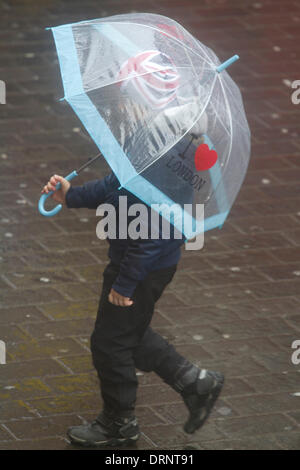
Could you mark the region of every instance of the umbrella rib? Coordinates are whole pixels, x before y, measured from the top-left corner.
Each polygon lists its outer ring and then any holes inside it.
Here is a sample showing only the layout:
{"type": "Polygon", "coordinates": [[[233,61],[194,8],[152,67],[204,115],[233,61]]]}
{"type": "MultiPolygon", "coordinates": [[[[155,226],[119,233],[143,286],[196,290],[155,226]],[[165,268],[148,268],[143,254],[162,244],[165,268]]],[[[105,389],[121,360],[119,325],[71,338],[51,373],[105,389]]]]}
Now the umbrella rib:
{"type": "Polygon", "coordinates": [[[222,90],[224,97],[229,116],[230,128],[230,145],[226,160],[224,165],[226,169],[226,164],[228,161],[228,156],[230,155],[232,148],[233,133],[232,116],[231,109],[229,105],[226,93],[223,86],[222,79],[220,75],[218,75],[219,80],[222,90]]]}
{"type": "MultiPolygon", "coordinates": [[[[240,120],[233,118],[235,122],[236,125],[240,127],[244,131],[249,132],[249,129],[248,122],[246,126],[244,126],[240,121],[240,120]]],[[[225,81],[223,76],[223,82],[222,82],[224,87],[226,88],[226,92],[232,96],[232,91],[228,85],[229,84],[225,81]]],[[[240,98],[241,102],[242,100],[241,94],[239,89],[237,89],[239,93],[240,98]]],[[[234,104],[234,101],[233,102],[234,104]]],[[[243,106],[243,103],[242,104],[243,106]]]]}
{"type": "MultiPolygon", "coordinates": [[[[171,67],[166,67],[159,69],[160,70],[151,71],[139,74],[135,74],[126,78],[120,79],[122,80],[117,80],[113,81],[101,86],[102,87],[98,87],[99,89],[104,88],[108,86],[117,84],[129,80],[133,78],[137,78],[143,76],[156,73],[162,71],[168,70],[171,67]]],[[[176,66],[177,69],[191,69],[191,67],[189,66],[180,66],[178,67],[176,66]]],[[[96,77],[89,81],[89,83],[98,79],[99,79],[99,77],[96,77]]],[[[87,90],[90,91],[96,89],[97,87],[87,90]]]]}
{"type": "MultiPolygon", "coordinates": [[[[126,22],[105,22],[104,21],[100,23],[103,24],[108,24],[113,25],[117,24],[126,25],[133,25],[140,26],[144,28],[147,28],[152,29],[168,36],[169,38],[177,43],[182,47],[189,50],[194,54],[198,56],[201,60],[204,60],[202,56],[196,52],[196,50],[184,44],[184,43],[173,36],[168,34],[166,31],[160,29],[153,26],[138,23],[126,22]]],[[[214,66],[215,64],[209,60],[207,62],[209,65],[214,66]]]]}
{"type": "MultiPolygon", "coordinates": [[[[116,24],[127,25],[135,25],[140,26],[146,28],[152,29],[168,36],[172,40],[179,44],[182,48],[190,50],[194,54],[200,58],[205,60],[201,55],[197,53],[195,49],[188,46],[178,39],[170,34],[166,31],[147,25],[138,23],[114,21],[114,22],[101,21],[97,24],[112,25],[116,24]]],[[[202,45],[199,40],[199,44],[197,43],[198,47],[199,45],[203,54],[204,53],[207,59],[208,64],[213,67],[215,66],[214,62],[212,61],[206,51],[202,47],[202,45]]],[[[89,26],[93,21],[89,21],[87,22],[82,22],[79,26],[89,26]]],[[[196,42],[195,38],[191,35],[188,31],[184,30],[193,41],[196,42]]],[[[181,28],[182,28],[180,24],[174,20],[173,21],[181,28]]]]}

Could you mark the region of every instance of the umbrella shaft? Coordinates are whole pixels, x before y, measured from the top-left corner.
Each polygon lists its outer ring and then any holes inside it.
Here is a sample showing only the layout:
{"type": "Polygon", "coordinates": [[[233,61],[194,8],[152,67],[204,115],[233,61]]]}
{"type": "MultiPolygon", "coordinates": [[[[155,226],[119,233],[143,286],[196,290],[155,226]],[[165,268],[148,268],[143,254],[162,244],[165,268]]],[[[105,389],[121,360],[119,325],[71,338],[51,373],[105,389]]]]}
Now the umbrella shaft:
{"type": "Polygon", "coordinates": [[[84,164],[77,170],[76,171],[78,175],[80,172],[91,164],[101,156],[103,155],[100,153],[98,154],[94,157],[84,164]]]}

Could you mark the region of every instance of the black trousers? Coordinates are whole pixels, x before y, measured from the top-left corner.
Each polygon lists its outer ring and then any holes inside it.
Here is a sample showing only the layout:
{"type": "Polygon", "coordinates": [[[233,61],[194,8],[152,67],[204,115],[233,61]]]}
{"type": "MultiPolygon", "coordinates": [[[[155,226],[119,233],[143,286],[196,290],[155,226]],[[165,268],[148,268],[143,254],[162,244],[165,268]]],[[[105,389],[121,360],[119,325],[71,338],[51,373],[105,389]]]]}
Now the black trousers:
{"type": "Polygon", "coordinates": [[[91,337],[91,347],[93,362],[98,374],[100,381],[101,394],[104,402],[104,408],[111,413],[133,412],[135,405],[138,382],[136,375],[136,368],[146,372],[154,371],[166,382],[171,385],[176,374],[185,360],[175,349],[172,345],[155,332],[149,326],[153,315],[155,303],[159,298],[167,285],[172,279],[176,270],[177,265],[151,272],[145,280],[139,282],[132,298],[134,302],[132,306],[128,307],[115,306],[108,301],[108,296],[113,283],[119,272],[119,267],[110,263],[106,268],[103,275],[104,281],[94,330],[91,337]]]}

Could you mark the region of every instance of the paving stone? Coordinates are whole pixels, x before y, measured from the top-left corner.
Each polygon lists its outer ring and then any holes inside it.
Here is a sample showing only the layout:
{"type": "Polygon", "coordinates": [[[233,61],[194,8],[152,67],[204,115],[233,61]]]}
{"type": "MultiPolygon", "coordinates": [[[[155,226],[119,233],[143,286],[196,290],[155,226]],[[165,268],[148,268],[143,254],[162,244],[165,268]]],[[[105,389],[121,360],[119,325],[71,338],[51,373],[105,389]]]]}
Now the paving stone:
{"type": "MultiPolygon", "coordinates": [[[[287,335],[283,329],[283,334],[278,334],[271,337],[270,338],[273,344],[277,347],[277,351],[280,350],[287,352],[291,352],[291,356],[293,351],[291,347],[292,347],[292,344],[294,341],[298,336],[298,334],[296,330],[295,332],[288,334],[287,335]]],[[[299,324],[299,321],[297,317],[297,321],[299,324]]]]}
{"type": "Polygon", "coordinates": [[[154,329],[156,329],[162,327],[170,326],[172,325],[172,321],[167,318],[162,314],[155,310],[152,319],[151,324],[154,329]]]}
{"type": "Polygon", "coordinates": [[[94,265],[79,267],[74,268],[73,271],[76,275],[88,282],[91,282],[99,280],[100,283],[105,266],[104,264],[96,264],[94,265]]]}
{"type": "Polygon", "coordinates": [[[22,258],[30,267],[39,269],[44,268],[51,268],[65,266],[78,266],[83,265],[94,264],[95,261],[90,254],[84,251],[72,251],[56,250],[56,254],[54,257],[52,253],[48,253],[39,251],[34,253],[30,255],[24,255],[22,258]]]}
{"type": "Polygon", "coordinates": [[[13,381],[13,380],[6,384],[0,385],[0,399],[4,401],[5,400],[11,400],[20,398],[27,399],[25,398],[39,397],[51,394],[51,389],[46,385],[39,379],[35,378],[26,378],[22,380],[13,381]]]}
{"type": "Polygon", "coordinates": [[[174,325],[178,326],[183,325],[199,325],[201,330],[201,325],[209,325],[213,321],[217,323],[222,322],[233,322],[238,319],[238,315],[231,310],[236,308],[234,304],[234,307],[222,304],[220,305],[190,307],[159,307],[159,311],[174,325]]]}
{"type": "Polygon", "coordinates": [[[299,450],[300,444],[300,432],[292,432],[287,435],[288,434],[280,434],[276,435],[276,438],[278,442],[282,447],[283,448],[287,450],[299,450]]]}
{"type": "MultiPolygon", "coordinates": [[[[256,390],[254,378],[252,384],[252,377],[254,376],[251,376],[248,381],[246,377],[242,379],[238,378],[232,378],[229,380],[225,379],[225,383],[223,388],[222,391],[222,398],[225,398],[229,396],[242,395],[247,395],[251,394],[256,390]]],[[[216,406],[220,406],[218,402],[216,406]]]]}
{"type": "Polygon", "coordinates": [[[207,423],[205,428],[206,429],[192,435],[189,435],[184,432],[181,425],[161,425],[153,427],[149,427],[145,429],[145,435],[153,441],[155,445],[161,448],[167,449],[171,446],[181,445],[182,447],[186,446],[191,443],[201,441],[201,435],[205,436],[205,439],[212,439],[217,440],[224,436],[217,427],[213,424],[207,423]]]}
{"type": "Polygon", "coordinates": [[[70,319],[85,318],[91,317],[92,318],[96,318],[96,315],[99,301],[95,299],[87,299],[86,301],[68,302],[57,302],[50,304],[44,304],[39,307],[45,314],[56,320],[70,319]]]}
{"type": "Polygon", "coordinates": [[[295,228],[295,220],[291,216],[287,215],[280,215],[275,218],[273,216],[269,216],[259,216],[251,217],[239,218],[234,221],[234,225],[245,234],[249,234],[249,231],[253,233],[262,232],[285,230],[291,228],[295,228]]]}
{"type": "Polygon", "coordinates": [[[253,282],[257,282],[262,281],[266,279],[259,271],[252,268],[245,267],[241,268],[234,266],[226,270],[212,270],[210,271],[206,270],[196,274],[190,274],[194,279],[201,282],[205,287],[210,286],[212,287],[220,285],[241,284],[245,284],[253,282]]]}
{"type": "Polygon", "coordinates": [[[273,252],[273,255],[278,261],[287,263],[291,263],[300,261],[300,252],[299,247],[290,247],[292,248],[287,248],[279,249],[273,252]]]}
{"type": "Polygon", "coordinates": [[[37,307],[33,306],[29,307],[22,307],[22,309],[18,308],[6,308],[0,309],[0,324],[8,324],[15,323],[20,324],[23,322],[29,321],[31,322],[36,321],[40,322],[41,321],[46,321],[47,319],[40,311],[37,307]]]}
{"type": "Polygon", "coordinates": [[[285,265],[279,264],[271,266],[264,267],[260,267],[260,271],[262,271],[268,278],[272,280],[297,279],[298,276],[300,276],[300,263],[294,263],[292,264],[287,264],[285,265]]]}
{"type": "Polygon", "coordinates": [[[44,251],[41,246],[38,242],[30,239],[22,240],[22,244],[10,238],[7,238],[0,248],[1,258],[1,271],[3,268],[3,273],[4,273],[10,270],[17,269],[20,267],[22,268],[27,265],[20,258],[25,252],[30,255],[38,251],[44,251]]]}
{"type": "Polygon", "coordinates": [[[93,410],[98,413],[102,406],[102,404],[99,393],[80,393],[82,394],[65,395],[52,397],[51,399],[33,399],[28,401],[29,405],[34,409],[42,416],[49,416],[53,415],[83,412],[89,410],[93,410]]]}
{"type": "Polygon", "coordinates": [[[10,305],[13,307],[34,304],[32,305],[42,304],[46,302],[51,302],[63,300],[63,296],[56,290],[51,288],[41,287],[36,289],[20,289],[16,290],[12,289],[2,292],[0,300],[0,308],[4,308],[10,305]]]}
{"type": "Polygon", "coordinates": [[[97,392],[99,389],[99,381],[95,374],[81,374],[79,375],[70,376],[54,377],[50,377],[46,379],[46,383],[50,386],[52,390],[59,394],[63,394],[81,392],[88,392],[93,391],[97,392]]]}
{"type": "MultiPolygon", "coordinates": [[[[253,266],[268,265],[276,263],[276,259],[273,254],[265,250],[254,250],[248,251],[243,252],[238,252],[236,251],[227,255],[223,254],[219,256],[214,256],[210,257],[210,261],[214,267],[219,268],[227,268],[247,266],[253,266]]],[[[276,256],[278,252],[276,249],[276,256]]]]}
{"type": "Polygon", "coordinates": [[[7,430],[0,426],[0,443],[1,445],[1,441],[9,441],[14,440],[14,439],[10,433],[8,432],[7,431],[7,430]]]}
{"type": "Polygon", "coordinates": [[[179,262],[178,267],[178,272],[195,271],[199,271],[203,269],[210,269],[211,265],[206,257],[203,256],[203,252],[201,252],[201,255],[199,259],[193,256],[193,257],[187,255],[184,251],[182,257],[179,262]]]}
{"type": "Polygon", "coordinates": [[[286,298],[282,298],[274,297],[274,298],[254,300],[248,303],[247,302],[235,304],[231,306],[231,309],[235,311],[242,319],[250,319],[254,317],[265,318],[279,316],[283,318],[287,318],[292,315],[297,313],[299,310],[299,305],[297,301],[293,298],[288,297],[286,298]]]}
{"type": "Polygon", "coordinates": [[[177,295],[172,292],[172,293],[163,295],[156,304],[158,309],[162,309],[165,307],[182,306],[182,307],[186,306],[185,301],[186,300],[177,295]]]}
{"type": "Polygon", "coordinates": [[[8,345],[19,343],[26,341],[30,341],[31,340],[31,336],[23,331],[17,326],[7,325],[2,325],[1,328],[1,339],[8,345]]]}
{"type": "Polygon", "coordinates": [[[5,278],[14,286],[18,288],[39,287],[43,285],[49,285],[65,283],[74,282],[75,278],[73,273],[66,269],[53,269],[51,270],[29,270],[25,271],[17,270],[12,273],[6,274],[5,278]]]}
{"type": "Polygon", "coordinates": [[[260,437],[248,437],[245,439],[229,439],[225,440],[209,441],[201,442],[202,447],[207,450],[281,450],[282,447],[273,436],[269,435],[264,435],[263,439],[260,437]]]}
{"type": "MultiPolygon", "coordinates": [[[[217,304],[225,302],[237,302],[243,300],[248,297],[249,299],[253,298],[253,294],[251,290],[247,286],[235,284],[226,286],[226,290],[218,287],[204,289],[197,291],[195,296],[192,298],[183,298],[186,305],[196,306],[197,305],[201,306],[204,305],[217,304]]],[[[178,299],[180,296],[180,291],[175,295],[178,299]]],[[[249,286],[252,288],[253,283],[249,286]]],[[[184,294],[182,291],[182,297],[184,294]]],[[[157,305],[161,305],[160,303],[157,305]]]]}
{"type": "Polygon", "coordinates": [[[95,297],[96,297],[94,290],[90,285],[84,282],[80,282],[82,283],[69,283],[63,284],[61,283],[57,285],[56,289],[67,299],[71,300],[75,300],[91,299],[95,297]]]}
{"type": "Polygon", "coordinates": [[[256,283],[251,285],[251,291],[257,298],[272,297],[279,296],[277,297],[286,296],[291,296],[299,294],[300,284],[300,279],[293,280],[276,282],[256,283]]]}
{"type": "Polygon", "coordinates": [[[1,366],[1,370],[0,383],[2,384],[9,385],[12,381],[16,381],[16,377],[19,380],[26,377],[41,377],[49,375],[63,374],[67,373],[67,369],[52,358],[51,359],[33,359],[29,361],[11,362],[7,362],[7,364],[1,366]]]}
{"type": "MultiPolygon", "coordinates": [[[[255,344],[257,338],[261,337],[264,338],[269,338],[273,335],[280,334],[283,330],[286,335],[294,335],[294,330],[288,325],[284,319],[277,318],[275,319],[270,318],[266,319],[258,319],[248,320],[236,322],[232,324],[227,323],[216,327],[223,337],[227,336],[232,339],[242,338],[246,338],[251,336],[253,343],[255,344]]],[[[257,343],[257,348],[259,345],[257,343]]]]}
{"type": "Polygon", "coordinates": [[[0,422],[6,421],[11,419],[26,418],[30,418],[35,416],[35,411],[26,403],[22,400],[14,400],[12,401],[5,401],[1,402],[0,411],[0,422]]]}
{"type": "MultiPolygon", "coordinates": [[[[273,373],[266,374],[249,377],[245,377],[245,381],[258,392],[265,393],[283,392],[283,391],[292,393],[294,392],[296,393],[299,388],[299,379],[300,375],[299,371],[292,371],[286,372],[287,371],[275,374],[273,373]]],[[[299,411],[298,413],[299,417],[300,417],[299,411]]]]}
{"type": "Polygon", "coordinates": [[[263,234],[251,234],[247,233],[249,234],[243,236],[241,235],[239,236],[229,237],[225,239],[225,236],[222,240],[224,244],[231,248],[236,250],[241,249],[259,249],[267,247],[281,247],[288,246],[290,243],[283,235],[279,234],[261,233],[263,234]]]}
{"type": "Polygon", "coordinates": [[[8,443],[5,442],[1,443],[0,441],[0,449],[3,450],[66,450],[69,446],[68,442],[62,438],[61,439],[57,438],[50,439],[44,439],[28,440],[12,441],[8,443]]]}
{"type": "Polygon", "coordinates": [[[64,365],[70,370],[75,373],[85,373],[89,372],[94,371],[94,368],[92,363],[92,359],[90,354],[80,354],[82,355],[62,357],[60,359],[60,363],[64,365]]]}
{"type": "Polygon", "coordinates": [[[287,414],[290,416],[298,425],[300,422],[300,411],[294,411],[287,414]]]}
{"type": "MultiPolygon", "coordinates": [[[[291,347],[290,347],[283,351],[279,350],[275,353],[261,353],[258,355],[254,353],[253,357],[258,363],[262,365],[269,370],[269,372],[281,373],[283,372],[294,371],[296,367],[291,361],[291,357],[293,351],[291,347]]],[[[292,337],[288,337],[289,340],[292,344],[292,337]]]]}
{"type": "Polygon", "coordinates": [[[62,416],[55,416],[44,418],[32,418],[25,421],[23,420],[18,420],[7,422],[6,425],[8,428],[18,439],[26,440],[35,439],[42,439],[60,436],[65,438],[68,427],[82,424],[82,420],[76,415],[64,415],[62,416]]]}
{"type": "Polygon", "coordinates": [[[241,415],[247,415],[263,413],[281,413],[283,406],[286,411],[290,411],[300,409],[300,398],[288,392],[283,392],[285,393],[256,394],[247,397],[247,401],[244,397],[233,397],[227,398],[227,403],[241,415]]]}
{"type": "Polygon", "coordinates": [[[137,406],[136,410],[136,414],[138,421],[143,423],[143,426],[155,426],[160,424],[164,424],[165,422],[164,418],[163,418],[155,407],[141,406],[137,406]]]}
{"type": "MultiPolygon", "coordinates": [[[[96,234],[92,231],[88,231],[85,224],[81,223],[78,221],[75,223],[80,227],[77,227],[77,231],[84,230],[89,232],[85,234],[77,234],[71,233],[66,235],[56,234],[56,236],[48,237],[43,237],[43,245],[49,250],[57,250],[58,247],[65,249],[65,250],[70,249],[86,247],[89,248],[92,243],[96,238],[96,234]]],[[[59,226],[61,229],[65,230],[66,224],[66,220],[65,223],[59,226]]]]}
{"type": "MultiPolygon", "coordinates": [[[[7,233],[12,234],[9,236],[15,240],[22,240],[28,238],[28,234],[30,231],[32,238],[42,238],[43,233],[53,233],[53,234],[57,233],[57,227],[50,223],[51,224],[39,223],[30,222],[26,223],[18,224],[13,224],[9,225],[9,233],[6,227],[2,226],[0,229],[0,232],[3,237],[7,237],[7,233]]],[[[18,200],[20,202],[27,201],[21,196],[17,196],[16,200],[14,204],[19,204],[18,200]]]]}
{"type": "Polygon", "coordinates": [[[1,256],[0,264],[1,274],[6,274],[9,272],[14,271],[19,269],[22,270],[26,265],[23,260],[14,256],[7,256],[3,255],[5,256],[1,256]]]}
{"type": "MultiPolygon", "coordinates": [[[[278,204],[277,200],[268,201],[252,202],[247,205],[247,208],[251,215],[266,216],[273,214],[273,216],[281,215],[292,214],[296,215],[298,211],[297,198],[290,197],[288,200],[283,197],[278,204]]],[[[242,213],[241,217],[245,217],[246,215],[242,213]]]]}
{"type": "Polygon", "coordinates": [[[269,414],[231,418],[223,421],[216,421],[217,427],[229,437],[234,438],[253,437],[254,435],[261,436],[266,434],[279,433],[289,433],[290,430],[295,430],[295,426],[285,415],[273,413],[275,414],[269,414]]]}
{"type": "Polygon", "coordinates": [[[268,338],[263,337],[259,338],[255,337],[250,339],[245,337],[246,336],[244,333],[244,339],[236,339],[227,333],[221,335],[229,338],[219,341],[211,341],[203,343],[203,348],[208,352],[214,357],[218,359],[227,361],[236,356],[244,356],[245,359],[251,355],[254,350],[256,353],[265,352],[275,352],[278,350],[278,346],[270,341],[268,338]]]}
{"type": "Polygon", "coordinates": [[[31,323],[23,326],[23,329],[27,331],[34,338],[41,340],[46,339],[50,337],[61,338],[80,336],[85,336],[91,334],[94,324],[94,320],[86,318],[81,320],[69,320],[55,321],[40,323],[31,323]]]}
{"type": "Polygon", "coordinates": [[[24,359],[41,358],[49,357],[53,356],[58,357],[66,355],[70,355],[78,353],[83,352],[83,350],[79,344],[75,342],[72,338],[57,339],[55,335],[49,334],[49,340],[37,341],[34,340],[16,344],[11,345],[8,349],[7,353],[9,357],[13,360],[20,360],[24,359]]]}

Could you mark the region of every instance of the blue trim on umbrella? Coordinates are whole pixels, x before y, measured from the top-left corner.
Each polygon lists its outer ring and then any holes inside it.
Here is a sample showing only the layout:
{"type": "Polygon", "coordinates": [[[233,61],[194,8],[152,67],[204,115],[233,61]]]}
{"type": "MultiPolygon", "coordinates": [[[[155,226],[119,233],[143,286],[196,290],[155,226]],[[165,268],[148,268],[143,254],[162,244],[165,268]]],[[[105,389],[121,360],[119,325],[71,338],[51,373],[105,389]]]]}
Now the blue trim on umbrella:
{"type": "Polygon", "coordinates": [[[84,125],[108,162],[114,173],[118,175],[121,185],[128,177],[132,178],[137,176],[137,173],[110,130],[95,106],[88,96],[84,91],[74,40],[72,26],[61,26],[52,29],[58,54],[65,94],[65,98],[69,103],[84,125]],[[72,71],[71,80],[68,78],[70,69],[72,71]],[[83,113],[82,108],[89,112],[83,113]]]}
{"type": "Polygon", "coordinates": [[[229,213],[229,211],[226,211],[204,219],[204,232],[211,230],[217,227],[222,227],[229,213]]]}
{"type": "Polygon", "coordinates": [[[72,27],[67,25],[56,27],[51,29],[53,34],[58,56],[60,67],[65,96],[66,99],[72,96],[84,93],[79,64],[77,59],[77,55],[74,42],[72,27]]]}
{"type": "MultiPolygon", "coordinates": [[[[108,162],[113,172],[117,175],[121,185],[126,180],[124,187],[137,196],[147,204],[164,204],[179,206],[178,212],[174,216],[173,225],[189,239],[203,231],[203,221],[196,221],[190,214],[169,198],[156,187],[139,175],[133,167],[104,120],[84,90],[78,60],[73,33],[71,25],[63,25],[57,27],[51,28],[52,30],[57,50],[66,100],[71,106],[88,131],[108,162]],[[189,230],[185,230],[182,226],[182,220],[188,221],[189,230]],[[89,112],[82,112],[83,109],[89,112]],[[196,230],[190,229],[191,226],[196,230]],[[71,76],[71,80],[67,77],[71,76]],[[147,193],[147,201],[145,196],[147,193]]],[[[229,212],[225,212],[205,219],[204,224],[204,231],[212,229],[223,224],[229,212]]]]}
{"type": "MultiPolygon", "coordinates": [[[[220,220],[222,220],[222,214],[227,214],[222,222],[218,227],[221,228],[225,221],[229,212],[229,206],[227,197],[222,178],[222,176],[219,162],[218,159],[214,166],[209,170],[212,183],[213,187],[215,191],[216,199],[219,211],[220,211],[220,220]],[[217,191],[217,187],[219,187],[219,191],[217,191]],[[220,197],[219,195],[220,192],[220,197]]],[[[208,136],[204,133],[204,142],[208,145],[209,149],[216,150],[212,142],[208,136]]],[[[212,216],[216,219],[217,221],[216,216],[212,216]]]]}

